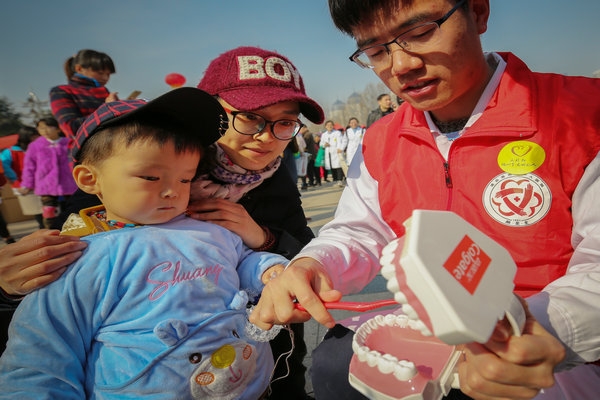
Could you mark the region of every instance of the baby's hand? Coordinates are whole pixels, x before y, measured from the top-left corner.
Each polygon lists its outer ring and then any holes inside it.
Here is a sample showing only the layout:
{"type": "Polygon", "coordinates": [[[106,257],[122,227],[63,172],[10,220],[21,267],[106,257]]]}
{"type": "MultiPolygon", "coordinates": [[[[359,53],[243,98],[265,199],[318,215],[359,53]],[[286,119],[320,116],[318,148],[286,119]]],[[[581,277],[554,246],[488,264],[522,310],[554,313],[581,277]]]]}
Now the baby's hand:
{"type": "Polygon", "coordinates": [[[280,274],[282,273],[285,268],[286,267],[281,264],[277,264],[273,266],[268,268],[262,275],[261,280],[265,285],[271,280],[275,278],[280,274]]]}

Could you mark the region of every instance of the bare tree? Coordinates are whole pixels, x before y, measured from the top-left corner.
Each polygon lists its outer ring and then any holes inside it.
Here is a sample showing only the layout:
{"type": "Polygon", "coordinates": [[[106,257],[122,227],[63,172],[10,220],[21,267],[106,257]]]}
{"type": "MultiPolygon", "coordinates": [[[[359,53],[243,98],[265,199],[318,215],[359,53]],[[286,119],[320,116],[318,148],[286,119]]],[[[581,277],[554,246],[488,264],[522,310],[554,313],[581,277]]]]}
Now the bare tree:
{"type": "Polygon", "coordinates": [[[16,133],[22,125],[21,120],[21,115],[13,110],[13,105],[4,97],[0,97],[0,136],[4,136],[16,133]]]}
{"type": "Polygon", "coordinates": [[[369,83],[362,92],[355,92],[351,94],[345,102],[340,100],[337,101],[326,109],[326,120],[331,120],[345,126],[351,117],[357,118],[361,124],[365,124],[368,115],[371,110],[377,107],[377,97],[382,93],[389,93],[389,90],[382,82],[376,83],[369,83]]]}
{"type": "Polygon", "coordinates": [[[40,100],[34,92],[30,90],[27,100],[22,106],[28,111],[24,113],[24,116],[30,119],[34,122],[46,117],[51,117],[52,113],[48,107],[48,101],[44,101],[40,100]]]}

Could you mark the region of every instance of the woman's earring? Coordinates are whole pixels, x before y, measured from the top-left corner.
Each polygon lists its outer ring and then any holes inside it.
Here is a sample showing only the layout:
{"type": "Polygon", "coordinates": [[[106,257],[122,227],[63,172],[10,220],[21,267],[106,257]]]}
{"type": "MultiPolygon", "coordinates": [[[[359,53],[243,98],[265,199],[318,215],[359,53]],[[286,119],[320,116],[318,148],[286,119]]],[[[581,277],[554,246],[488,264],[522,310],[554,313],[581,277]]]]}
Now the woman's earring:
{"type": "Polygon", "coordinates": [[[229,122],[227,117],[222,114],[220,114],[219,117],[219,128],[218,128],[220,136],[223,136],[228,129],[229,122]]]}

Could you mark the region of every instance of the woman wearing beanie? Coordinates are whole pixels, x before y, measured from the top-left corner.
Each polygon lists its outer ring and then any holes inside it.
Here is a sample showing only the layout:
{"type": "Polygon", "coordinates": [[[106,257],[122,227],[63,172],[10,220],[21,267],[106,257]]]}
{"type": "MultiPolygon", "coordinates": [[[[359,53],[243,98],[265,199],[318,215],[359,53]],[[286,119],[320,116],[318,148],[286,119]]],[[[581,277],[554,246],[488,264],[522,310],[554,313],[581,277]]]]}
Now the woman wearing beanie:
{"type": "MultiPolygon", "coordinates": [[[[224,226],[241,236],[247,246],[280,254],[288,258],[294,257],[314,236],[307,224],[296,182],[291,177],[280,157],[287,145],[299,133],[301,126],[300,115],[316,124],[323,122],[324,114],[320,106],[306,95],[303,80],[295,66],[285,57],[277,53],[254,47],[240,47],[222,54],[210,63],[198,87],[216,97],[229,115],[229,128],[212,148],[214,161],[201,170],[205,173],[192,185],[192,198],[200,200],[191,202],[189,209],[197,218],[224,226]]],[[[291,324],[293,340],[285,329],[270,343],[276,360],[281,356],[272,380],[270,399],[305,399],[305,368],[302,362],[306,353],[303,324],[291,324]],[[286,363],[283,359],[292,351],[286,363]]]]}
{"type": "MultiPolygon", "coordinates": [[[[281,161],[283,150],[301,129],[300,115],[318,125],[324,121],[323,110],[316,102],[307,96],[301,76],[293,64],[281,54],[255,47],[239,47],[223,53],[210,63],[198,87],[216,97],[229,115],[229,127],[201,161],[200,176],[192,185],[191,199],[188,212],[191,217],[221,225],[239,235],[247,246],[256,250],[268,251],[292,258],[315,236],[307,224],[297,186],[281,161]]],[[[303,339],[304,329],[303,324],[291,324],[292,335],[285,329],[271,342],[275,360],[281,355],[271,382],[268,399],[305,399],[305,368],[302,362],[307,350],[303,339]]],[[[22,295],[36,288],[31,280],[40,273],[35,267],[40,261],[34,258],[36,245],[29,245],[29,253],[20,250],[18,265],[0,261],[0,285],[7,294],[22,295]],[[14,278],[17,268],[21,277],[14,278]],[[8,277],[13,277],[8,285],[8,277]]],[[[70,257],[80,250],[76,243],[64,240],[46,250],[55,249],[55,256],[70,257]],[[58,251],[59,246],[65,246],[65,251],[58,251]]],[[[88,199],[78,201],[82,208],[91,205],[88,199]]],[[[66,264],[53,260],[57,269],[66,264]]],[[[20,242],[31,243],[26,236],[20,242]]]]}

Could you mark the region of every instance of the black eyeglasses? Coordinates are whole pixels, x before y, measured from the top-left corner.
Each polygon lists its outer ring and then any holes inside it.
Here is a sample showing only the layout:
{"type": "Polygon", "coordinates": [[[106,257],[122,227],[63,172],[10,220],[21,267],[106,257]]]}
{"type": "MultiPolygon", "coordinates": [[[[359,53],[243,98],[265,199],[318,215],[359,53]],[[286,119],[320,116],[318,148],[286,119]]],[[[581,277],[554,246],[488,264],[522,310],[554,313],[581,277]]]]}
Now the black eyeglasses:
{"type": "Polygon", "coordinates": [[[223,109],[233,117],[232,126],[239,133],[245,135],[254,135],[263,131],[268,124],[271,128],[271,132],[276,139],[284,141],[289,140],[296,136],[303,125],[300,121],[283,119],[275,121],[269,121],[257,114],[251,112],[241,111],[235,111],[225,108],[223,109]]]}
{"type": "Polygon", "coordinates": [[[389,42],[375,45],[357,50],[348,58],[357,64],[361,67],[370,69],[382,67],[389,65],[391,58],[391,52],[389,46],[394,43],[401,47],[405,51],[416,54],[431,50],[434,46],[438,44],[441,38],[440,29],[441,25],[450,18],[455,11],[460,7],[465,4],[466,0],[461,0],[447,13],[442,18],[419,25],[401,34],[389,42]]]}

